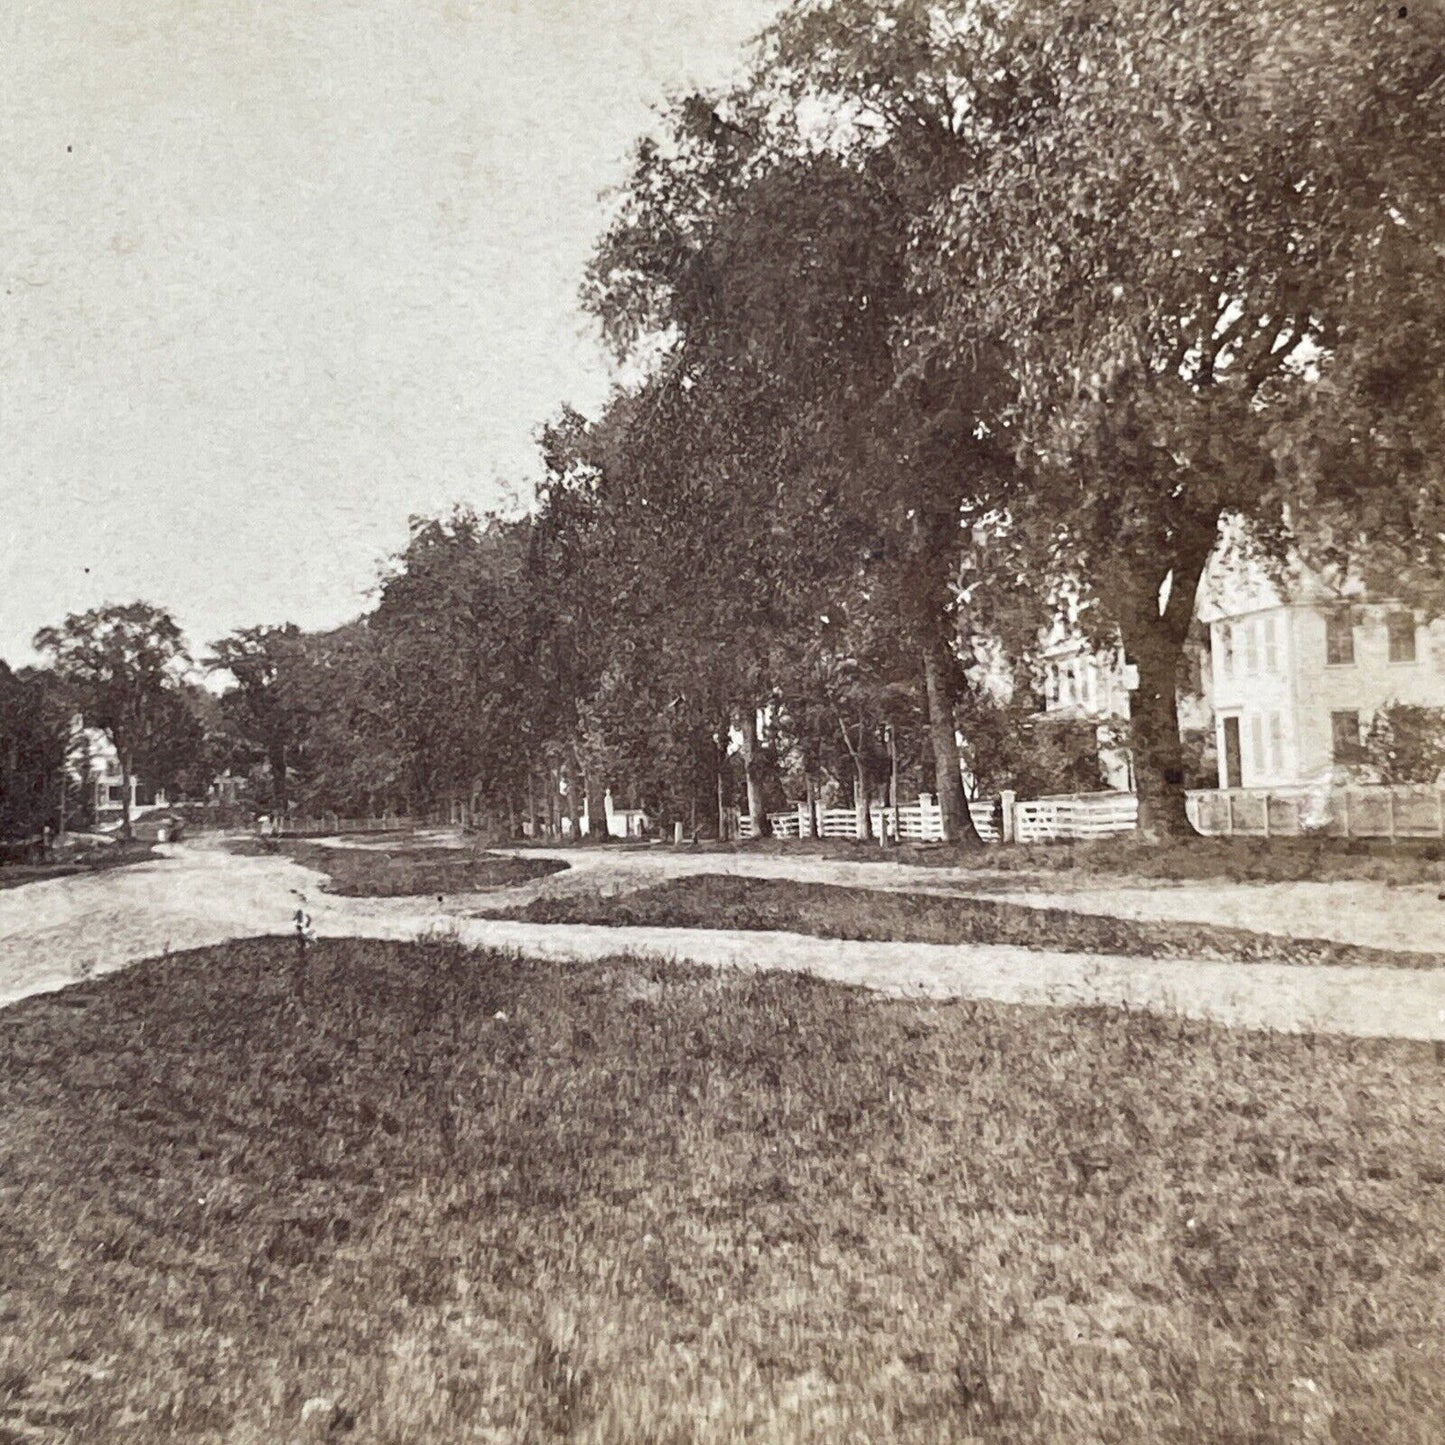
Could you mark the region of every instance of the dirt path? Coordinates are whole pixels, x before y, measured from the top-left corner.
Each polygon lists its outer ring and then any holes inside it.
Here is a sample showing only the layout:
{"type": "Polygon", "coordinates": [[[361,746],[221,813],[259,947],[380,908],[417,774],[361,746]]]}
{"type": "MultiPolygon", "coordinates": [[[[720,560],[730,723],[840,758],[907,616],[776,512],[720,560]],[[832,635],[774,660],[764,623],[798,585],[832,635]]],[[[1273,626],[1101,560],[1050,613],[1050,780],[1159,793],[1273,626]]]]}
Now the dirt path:
{"type": "Polygon", "coordinates": [[[486,906],[514,905],[545,891],[580,888],[622,891],[684,872],[732,872],[956,892],[958,882],[933,869],[900,870],[831,860],[559,850],[572,870],[492,895],[457,895],[439,903],[413,899],[352,899],[321,893],[320,876],[279,856],[245,858],[201,842],[166,848],[164,859],[87,877],[63,878],[0,893],[0,1003],[67,985],[88,972],[102,973],[153,954],[263,933],[287,933],[301,892],[320,934],[407,938],[442,929],[471,944],[519,950],[532,957],[580,961],[626,952],[719,966],[790,968],[893,993],[1045,1004],[1093,1003],[1172,1011],[1250,1027],[1445,1039],[1445,971],[1184,962],[1044,952],[1005,947],[835,941],[777,933],[527,924],[485,917],[486,906]]]}

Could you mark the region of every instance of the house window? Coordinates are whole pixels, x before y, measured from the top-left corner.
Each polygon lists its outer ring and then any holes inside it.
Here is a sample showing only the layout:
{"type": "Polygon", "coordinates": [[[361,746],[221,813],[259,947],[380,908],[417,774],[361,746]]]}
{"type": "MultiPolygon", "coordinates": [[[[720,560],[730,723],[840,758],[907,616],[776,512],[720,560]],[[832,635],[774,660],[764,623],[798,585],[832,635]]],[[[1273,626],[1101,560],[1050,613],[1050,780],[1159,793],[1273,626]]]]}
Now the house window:
{"type": "Polygon", "coordinates": [[[1265,671],[1272,674],[1278,671],[1278,663],[1276,629],[1276,623],[1274,617],[1266,618],[1263,624],[1264,632],[1264,663],[1265,671]]]}
{"type": "Polygon", "coordinates": [[[1331,711],[1332,757],[1337,764],[1358,761],[1360,749],[1360,719],[1358,710],[1331,711]]]}
{"type": "Polygon", "coordinates": [[[1389,661],[1393,663],[1408,663],[1416,661],[1416,623],[1413,614],[1401,612],[1390,615],[1387,619],[1389,661]]]}
{"type": "Polygon", "coordinates": [[[1326,620],[1326,661],[1328,665],[1349,665],[1354,663],[1354,633],[1353,620],[1348,610],[1330,613],[1326,620]]]}
{"type": "Polygon", "coordinates": [[[1222,623],[1219,628],[1220,652],[1223,677],[1232,678],[1234,670],[1234,637],[1232,625],[1228,623],[1222,623]]]}
{"type": "Polygon", "coordinates": [[[1269,716],[1268,730],[1269,734],[1270,772],[1276,779],[1284,773],[1282,726],[1281,715],[1274,713],[1269,716]]]}
{"type": "Polygon", "coordinates": [[[1259,669],[1258,628],[1258,623],[1250,623],[1245,630],[1245,644],[1246,672],[1251,676],[1257,674],[1259,669]]]}
{"type": "Polygon", "coordinates": [[[1255,714],[1250,721],[1250,732],[1253,767],[1256,775],[1266,772],[1266,762],[1264,748],[1263,716],[1255,714]]]}

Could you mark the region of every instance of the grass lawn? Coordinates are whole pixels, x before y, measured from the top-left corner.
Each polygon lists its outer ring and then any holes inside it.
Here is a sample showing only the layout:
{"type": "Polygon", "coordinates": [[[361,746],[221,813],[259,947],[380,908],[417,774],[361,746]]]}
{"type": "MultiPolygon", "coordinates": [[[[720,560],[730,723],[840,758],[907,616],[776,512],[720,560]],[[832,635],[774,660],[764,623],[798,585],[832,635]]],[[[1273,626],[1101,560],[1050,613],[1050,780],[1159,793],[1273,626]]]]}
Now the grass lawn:
{"type": "Polygon", "coordinates": [[[0,889],[8,889],[51,879],[100,872],[161,857],[147,842],[136,841],[131,843],[120,842],[99,847],[69,860],[46,863],[17,863],[0,865],[0,889]]]}
{"type": "Polygon", "coordinates": [[[818,856],[868,862],[894,862],[922,866],[975,868],[997,872],[1186,880],[1223,880],[1244,882],[1343,881],[1354,880],[1445,885],[1445,840],[1407,840],[1392,846],[1386,840],[1197,837],[1175,845],[1151,845],[1127,836],[1079,843],[987,845],[981,849],[962,849],[940,845],[906,845],[883,849],[877,844],[843,840],[766,840],[731,843],[703,842],[685,845],[686,851],[818,856]]]}
{"type": "Polygon", "coordinates": [[[279,849],[303,865],[328,874],[325,891],[340,895],[383,897],[458,894],[513,886],[566,869],[567,863],[545,858],[504,856],[453,848],[400,845],[393,849],[329,847],[313,843],[282,843],[279,849]]]}
{"type": "Polygon", "coordinates": [[[1445,956],[1255,933],[1241,928],[1210,924],[1138,921],[1002,902],[728,875],[694,875],[617,896],[581,895],[538,899],[506,915],[534,922],[778,930],[831,938],[933,943],[1002,943],[1040,949],[1153,957],[1431,968],[1445,965],[1445,956]]]}
{"type": "Polygon", "coordinates": [[[288,941],[267,939],[174,956],[0,1011],[0,1441],[295,1441],[306,1401],[338,1438],[415,1445],[468,1441],[686,1442],[1277,1442],[1437,1445],[1445,1434],[1445,1071],[1428,1045],[1255,1034],[1122,1013],[891,1001],[791,974],[722,974],[653,965],[544,966],[433,944],[328,941],[313,947],[302,999],[288,941]]]}

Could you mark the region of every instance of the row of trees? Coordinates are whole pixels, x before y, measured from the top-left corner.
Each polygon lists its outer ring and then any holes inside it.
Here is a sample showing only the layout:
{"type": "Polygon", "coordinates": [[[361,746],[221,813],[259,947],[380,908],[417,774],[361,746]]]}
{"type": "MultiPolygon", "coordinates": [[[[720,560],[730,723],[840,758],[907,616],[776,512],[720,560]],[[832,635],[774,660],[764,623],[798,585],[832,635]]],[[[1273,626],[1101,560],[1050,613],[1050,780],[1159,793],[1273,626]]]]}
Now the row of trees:
{"type": "Polygon", "coordinates": [[[46,665],[14,672],[0,663],[0,838],[25,838],[87,820],[88,730],[105,736],[121,775],[122,831],[131,836],[130,796],[133,778],[177,798],[206,798],[219,775],[232,774],[256,810],[287,812],[296,800],[342,811],[369,812],[396,806],[406,795],[396,760],[391,714],[377,705],[381,669],[366,624],[360,621],[328,633],[305,634],[291,624],[239,629],[196,659],[169,611],[137,601],[75,614],[35,635],[46,665]],[[207,673],[224,684],[219,694],[205,685],[207,673]]]}
{"type": "Polygon", "coordinates": [[[1378,576],[1428,606],[1438,601],[1445,502],[1440,483],[1445,282],[1439,156],[1445,153],[1445,37],[1439,5],[1386,8],[1302,0],[926,0],[796,0],[760,41],[751,78],[729,94],[683,98],[644,142],[587,274],[584,296],[633,381],[594,419],[564,411],[541,436],[546,479],[529,518],[421,520],[353,644],[351,758],[421,808],[461,794],[501,819],[580,810],[610,784],[661,817],[697,824],[738,797],[759,824],[770,801],[851,785],[860,799],[902,779],[937,790],[950,839],[973,840],[960,773],[1030,789],[1088,781],[1087,748],[1030,726],[1029,658],[1041,627],[1067,603],[1096,642],[1119,646],[1138,671],[1131,740],[1145,829],[1183,830],[1186,770],[1177,713],[1197,586],[1226,519],[1268,558],[1294,552],[1378,576]]]}
{"type": "MultiPolygon", "coordinates": [[[[461,794],[499,821],[600,809],[604,787],[694,827],[738,796],[759,824],[770,801],[851,785],[861,800],[899,779],[937,790],[949,839],[974,841],[960,775],[1032,789],[1087,781],[1086,749],[1030,726],[1029,658],[1041,627],[1065,606],[1099,645],[1118,645],[1138,670],[1130,737],[1145,830],[1183,831],[1185,766],[1176,711],[1198,583],[1226,519],[1266,558],[1301,552],[1434,607],[1444,575],[1445,217],[1437,164],[1445,149],[1445,15],[1437,2],[1385,7],[1304,0],[797,0],[759,42],[750,79],[727,94],[680,99],[644,142],[587,274],[584,295],[632,381],[593,419],[565,410],[541,435],[545,478],[532,516],[417,520],[370,616],[329,635],[254,628],[215,645],[214,663],[235,678],[221,721],[271,778],[277,804],[426,809],[461,794]]],[[[54,638],[56,667],[81,644],[54,638]]]]}
{"type": "Polygon", "coordinates": [[[1011,0],[798,0],[762,39],[753,76],[729,95],[685,98],[646,141],[588,273],[585,296],[635,383],[591,421],[566,412],[543,436],[546,481],[529,522],[483,529],[467,518],[421,526],[373,621],[386,656],[418,687],[405,752],[426,763],[423,792],[475,778],[514,809],[537,775],[625,780],[664,813],[682,816],[726,782],[731,750],[756,820],[780,757],[810,792],[827,776],[874,788],[904,736],[911,767],[938,790],[950,839],[971,840],[956,737],[998,736],[998,680],[1066,598],[1096,641],[1117,641],[1138,671],[1131,734],[1144,828],[1159,834],[1186,828],[1177,702],[1197,587],[1226,518],[1268,557],[1299,550],[1437,600],[1445,522],[1441,469],[1445,262],[1438,157],[1445,152],[1445,50],[1439,6],[1389,8],[1302,0],[1011,0]]]}

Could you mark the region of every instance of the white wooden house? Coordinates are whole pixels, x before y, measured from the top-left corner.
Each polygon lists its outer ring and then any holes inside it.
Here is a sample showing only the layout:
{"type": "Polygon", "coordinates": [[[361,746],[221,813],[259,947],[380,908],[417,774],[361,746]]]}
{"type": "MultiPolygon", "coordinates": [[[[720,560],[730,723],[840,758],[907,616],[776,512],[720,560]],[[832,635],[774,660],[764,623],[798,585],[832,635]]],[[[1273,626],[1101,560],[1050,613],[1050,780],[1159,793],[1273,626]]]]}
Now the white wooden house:
{"type": "MultiPolygon", "coordinates": [[[[1197,593],[1196,614],[1208,641],[1194,660],[1194,682],[1179,695],[1181,732],[1213,732],[1220,788],[1281,788],[1326,784],[1360,777],[1361,745],[1375,713],[1394,703],[1445,708],[1445,619],[1432,619],[1402,600],[1369,595],[1355,579],[1332,579],[1296,563],[1272,567],[1242,546],[1238,530],[1226,527],[1197,593]]],[[[1098,725],[1103,769],[1111,787],[1133,786],[1127,748],[1114,743],[1129,719],[1129,696],[1139,681],[1117,649],[1096,652],[1069,621],[1059,622],[1040,653],[1045,718],[1085,719],[1098,725]]]]}
{"type": "Polygon", "coordinates": [[[1445,708],[1445,619],[1430,619],[1404,601],[1368,595],[1352,581],[1338,586],[1297,566],[1278,578],[1259,563],[1222,557],[1201,586],[1200,615],[1209,628],[1220,788],[1284,787],[1344,781],[1359,769],[1361,743],[1375,713],[1393,703],[1445,708]]]}
{"type": "MultiPolygon", "coordinates": [[[[78,751],[85,760],[86,775],[79,779],[87,793],[95,816],[103,821],[120,816],[124,806],[126,787],[117,753],[106,734],[99,729],[81,727],[77,719],[76,730],[83,735],[84,747],[78,751]]],[[[132,815],[151,807],[163,807],[168,804],[165,790],[152,787],[142,778],[132,775],[129,785],[129,804],[132,815]]]]}

